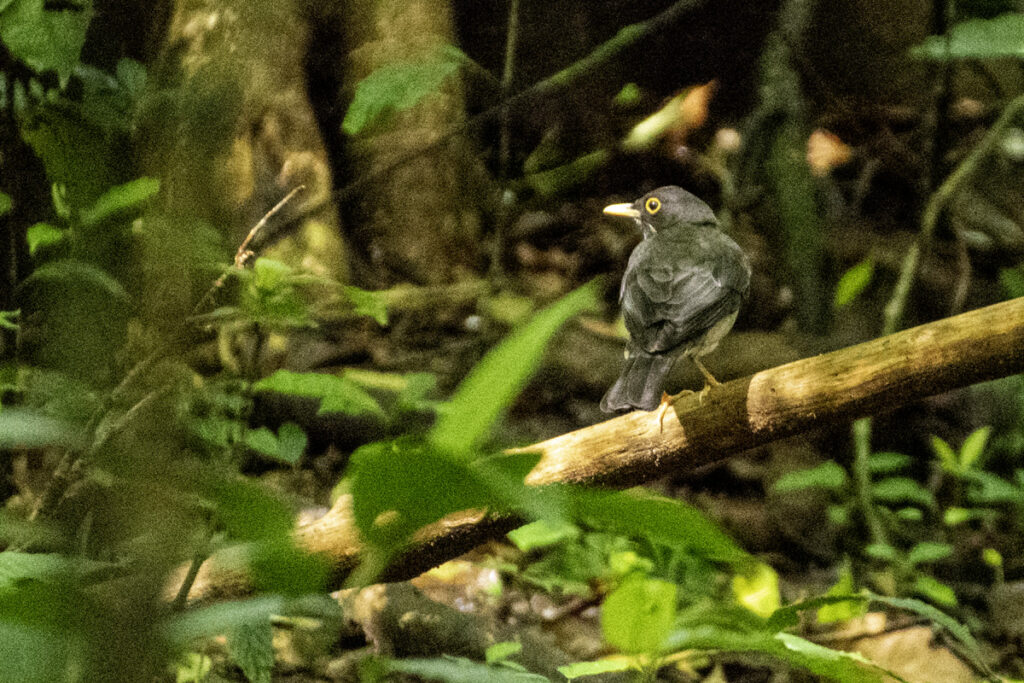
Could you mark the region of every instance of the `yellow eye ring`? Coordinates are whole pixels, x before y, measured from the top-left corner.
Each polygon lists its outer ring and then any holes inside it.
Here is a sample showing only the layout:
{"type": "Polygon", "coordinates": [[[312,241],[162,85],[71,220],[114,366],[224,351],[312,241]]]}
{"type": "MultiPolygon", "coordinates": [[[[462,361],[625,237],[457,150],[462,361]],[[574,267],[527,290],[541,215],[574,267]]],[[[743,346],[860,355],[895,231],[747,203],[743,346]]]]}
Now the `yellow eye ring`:
{"type": "Polygon", "coordinates": [[[662,205],[659,199],[655,197],[648,198],[645,203],[645,208],[648,213],[652,215],[656,214],[660,209],[662,205]]]}

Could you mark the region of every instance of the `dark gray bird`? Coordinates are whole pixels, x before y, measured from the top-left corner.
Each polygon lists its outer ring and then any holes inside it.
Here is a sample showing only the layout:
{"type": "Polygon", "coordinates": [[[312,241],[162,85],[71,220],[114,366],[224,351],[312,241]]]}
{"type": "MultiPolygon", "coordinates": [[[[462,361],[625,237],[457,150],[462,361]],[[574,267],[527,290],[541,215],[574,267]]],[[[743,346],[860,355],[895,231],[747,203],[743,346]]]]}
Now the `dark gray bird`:
{"type": "Polygon", "coordinates": [[[625,366],[619,378],[602,399],[600,406],[604,412],[622,412],[634,409],[652,410],[659,405],[665,377],[678,357],[688,356],[705,377],[704,391],[719,383],[701,363],[700,357],[712,351],[733,326],[742,300],[748,290],[751,273],[749,262],[737,244],[719,229],[715,215],[709,206],[692,194],[676,186],[667,186],[656,189],[632,203],[614,204],[603,209],[605,214],[630,217],[638,224],[643,238],[631,254],[620,288],[620,301],[630,340],[627,346],[625,366]]]}

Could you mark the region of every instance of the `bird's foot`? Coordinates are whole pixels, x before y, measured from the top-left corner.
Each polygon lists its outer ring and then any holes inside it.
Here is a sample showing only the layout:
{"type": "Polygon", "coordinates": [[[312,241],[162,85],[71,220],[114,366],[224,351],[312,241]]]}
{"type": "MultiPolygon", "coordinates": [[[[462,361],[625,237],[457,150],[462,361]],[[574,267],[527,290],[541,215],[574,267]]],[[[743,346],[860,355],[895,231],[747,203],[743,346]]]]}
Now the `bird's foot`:
{"type": "Polygon", "coordinates": [[[663,433],[663,423],[664,417],[669,408],[673,405],[676,400],[685,395],[693,394],[694,392],[690,390],[684,390],[676,394],[671,395],[666,392],[663,392],[657,412],[659,427],[659,433],[663,433]]]}

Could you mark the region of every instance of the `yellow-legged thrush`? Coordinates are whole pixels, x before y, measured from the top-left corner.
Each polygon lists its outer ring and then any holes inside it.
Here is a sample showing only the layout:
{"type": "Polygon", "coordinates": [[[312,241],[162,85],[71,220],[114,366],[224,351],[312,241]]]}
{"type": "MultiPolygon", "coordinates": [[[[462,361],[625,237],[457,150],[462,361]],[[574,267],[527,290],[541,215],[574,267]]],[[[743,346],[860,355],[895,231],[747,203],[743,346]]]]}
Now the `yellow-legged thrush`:
{"type": "Polygon", "coordinates": [[[742,300],[749,286],[751,270],[748,260],[737,244],[719,229],[715,215],[709,206],[692,194],[678,187],[668,186],[656,189],[632,203],[614,204],[603,209],[605,214],[631,217],[641,230],[643,239],[632,252],[620,287],[620,298],[625,324],[630,335],[624,370],[599,405],[604,412],[622,412],[634,409],[652,410],[659,405],[665,377],[678,356],[688,356],[706,378],[705,389],[719,383],[703,366],[699,357],[712,351],[733,326],[742,300]]]}

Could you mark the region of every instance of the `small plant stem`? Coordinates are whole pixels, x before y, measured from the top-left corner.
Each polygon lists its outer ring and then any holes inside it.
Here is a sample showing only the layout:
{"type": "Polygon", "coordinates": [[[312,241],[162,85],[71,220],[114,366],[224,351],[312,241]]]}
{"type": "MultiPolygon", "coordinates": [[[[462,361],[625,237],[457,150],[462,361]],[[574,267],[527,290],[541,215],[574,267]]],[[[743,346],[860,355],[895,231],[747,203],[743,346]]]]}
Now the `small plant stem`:
{"type": "Polygon", "coordinates": [[[862,418],[853,423],[854,457],[852,469],[857,503],[868,530],[869,536],[872,542],[888,544],[888,539],[884,527],[875,512],[872,495],[870,478],[869,459],[871,451],[871,436],[872,424],[870,418],[862,418]]]}
{"type": "MultiPolygon", "coordinates": [[[[511,107],[501,107],[499,117],[499,180],[501,187],[501,193],[496,214],[494,234],[490,264],[491,280],[499,280],[504,274],[503,260],[510,217],[512,196],[508,184],[511,171],[511,107]]],[[[509,8],[503,69],[500,84],[500,99],[506,102],[511,97],[515,71],[515,60],[519,30],[519,0],[512,0],[509,8]]]]}
{"type": "Polygon", "coordinates": [[[181,611],[186,607],[188,596],[195,581],[202,565],[209,556],[205,549],[195,552],[187,572],[177,593],[173,601],[172,606],[172,611],[181,611]]]}

